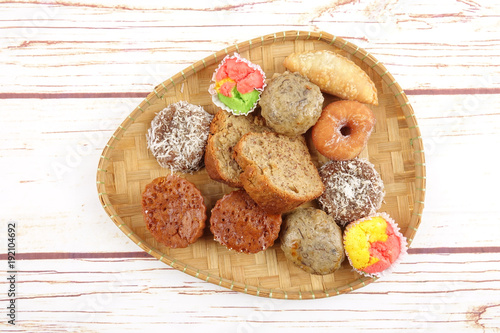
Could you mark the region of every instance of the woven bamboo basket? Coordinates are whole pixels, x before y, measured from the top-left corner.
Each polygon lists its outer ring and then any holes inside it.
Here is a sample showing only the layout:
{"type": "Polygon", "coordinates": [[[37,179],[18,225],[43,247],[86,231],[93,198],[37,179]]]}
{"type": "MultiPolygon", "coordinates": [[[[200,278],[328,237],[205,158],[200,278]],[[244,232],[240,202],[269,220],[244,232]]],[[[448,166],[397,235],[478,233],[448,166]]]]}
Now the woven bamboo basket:
{"type": "MultiPolygon", "coordinates": [[[[269,79],[275,72],[284,72],[283,59],[292,52],[319,49],[332,50],[352,60],[364,70],[374,82],[378,91],[379,106],[372,107],[378,122],[362,155],[373,163],[384,181],[386,196],[381,210],[390,214],[398,223],[410,246],[419,225],[424,204],[425,188],[425,164],[422,140],[415,115],[403,90],[384,66],[368,52],[343,39],[324,32],[286,31],[260,37],[228,47],[197,62],[159,84],[122,123],[112,136],[103,151],[98,165],[97,178],[98,196],[103,207],[111,219],[122,232],[146,252],[169,266],[208,282],[236,291],[258,296],[285,299],[311,299],[327,297],[346,293],[367,285],[375,279],[362,276],[353,271],[346,259],[338,272],[322,276],[308,274],[287,261],[277,241],[273,247],[257,254],[242,254],[229,250],[215,242],[208,228],[198,241],[184,249],[169,249],[156,242],[145,227],[141,210],[141,195],[145,186],[155,178],[169,174],[170,170],[161,168],[147,148],[145,134],[155,114],[169,104],[182,100],[201,106],[214,115],[217,111],[211,100],[208,90],[213,72],[224,57],[235,52],[261,66],[269,79]]],[[[212,208],[218,199],[234,189],[210,179],[204,169],[195,173],[182,175],[195,184],[203,194],[208,209],[212,208]]]]}

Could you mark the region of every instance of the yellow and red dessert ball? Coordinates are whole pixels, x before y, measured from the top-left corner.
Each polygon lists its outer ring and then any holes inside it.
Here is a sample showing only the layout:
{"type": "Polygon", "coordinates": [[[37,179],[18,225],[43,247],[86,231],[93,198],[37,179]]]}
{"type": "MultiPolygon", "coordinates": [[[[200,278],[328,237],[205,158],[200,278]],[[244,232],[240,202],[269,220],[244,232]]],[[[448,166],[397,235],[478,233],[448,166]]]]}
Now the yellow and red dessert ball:
{"type": "Polygon", "coordinates": [[[370,276],[379,276],[385,271],[392,267],[402,253],[406,253],[406,247],[407,245],[405,237],[399,232],[399,228],[389,215],[385,213],[379,213],[353,222],[347,226],[344,235],[344,246],[346,254],[350,262],[354,269],[362,274],[370,276]]]}

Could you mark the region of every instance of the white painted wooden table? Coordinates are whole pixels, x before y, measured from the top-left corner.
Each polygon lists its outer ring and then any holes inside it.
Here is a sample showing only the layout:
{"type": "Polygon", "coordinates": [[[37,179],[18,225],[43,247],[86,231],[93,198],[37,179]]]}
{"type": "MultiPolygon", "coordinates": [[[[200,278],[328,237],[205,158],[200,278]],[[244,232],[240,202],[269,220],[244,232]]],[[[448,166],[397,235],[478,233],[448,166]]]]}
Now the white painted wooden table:
{"type": "Polygon", "coordinates": [[[498,157],[500,142],[500,4],[496,1],[449,0],[313,1],[149,1],[117,0],[102,2],[92,0],[28,1],[0,1],[0,170],[2,188],[0,204],[0,328],[2,332],[151,332],[162,331],[241,332],[356,331],[372,328],[378,331],[500,332],[500,219],[498,157]],[[407,259],[394,273],[352,293],[324,299],[298,301],[266,299],[233,292],[176,271],[144,253],[113,225],[98,202],[95,183],[96,169],[100,153],[113,131],[154,86],[192,63],[234,43],[270,33],[293,29],[326,31],[346,39],[373,53],[390,71],[407,93],[417,116],[426,149],[427,193],[422,222],[407,259]],[[9,306],[8,223],[16,223],[15,327],[8,323],[9,306]]]}

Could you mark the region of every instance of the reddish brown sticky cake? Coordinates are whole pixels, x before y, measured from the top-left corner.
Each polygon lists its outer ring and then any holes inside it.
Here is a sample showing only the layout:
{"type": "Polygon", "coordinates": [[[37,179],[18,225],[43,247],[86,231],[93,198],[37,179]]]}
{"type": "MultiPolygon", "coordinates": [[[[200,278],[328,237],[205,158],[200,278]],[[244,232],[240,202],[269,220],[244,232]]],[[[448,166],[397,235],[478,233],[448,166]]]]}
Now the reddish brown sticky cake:
{"type": "Polygon", "coordinates": [[[264,250],[273,245],[279,234],[282,219],[280,214],[268,214],[256,204],[244,190],[237,190],[226,195],[218,201],[212,211],[210,221],[210,229],[213,234],[215,240],[230,249],[245,253],[255,253],[264,250]]]}
{"type": "Polygon", "coordinates": [[[142,209],[146,227],[157,241],[171,248],[183,248],[195,242],[203,233],[207,216],[204,201],[200,191],[191,183],[185,179],[175,175],[168,175],[170,176],[156,178],[151,183],[147,185],[142,195],[142,209]]]}

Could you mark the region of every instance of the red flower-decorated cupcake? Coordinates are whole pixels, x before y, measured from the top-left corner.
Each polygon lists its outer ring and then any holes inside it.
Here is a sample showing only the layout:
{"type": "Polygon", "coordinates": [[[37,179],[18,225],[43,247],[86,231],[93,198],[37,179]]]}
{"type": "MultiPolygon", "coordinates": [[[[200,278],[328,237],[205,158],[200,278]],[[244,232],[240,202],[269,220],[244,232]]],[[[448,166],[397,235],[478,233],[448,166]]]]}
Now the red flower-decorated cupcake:
{"type": "Polygon", "coordinates": [[[212,96],[213,103],[223,109],[236,115],[246,115],[254,110],[262,92],[266,86],[265,81],[265,74],[260,67],[235,53],[233,56],[226,56],[221,63],[215,72],[212,79],[215,83],[210,86],[209,91],[212,96]]]}
{"type": "Polygon", "coordinates": [[[348,225],[344,233],[344,248],[349,261],[353,268],[358,272],[364,275],[374,277],[379,277],[384,273],[388,273],[407,251],[407,243],[405,237],[400,233],[399,228],[390,216],[385,213],[377,213],[377,214],[355,221],[348,225]]]}

